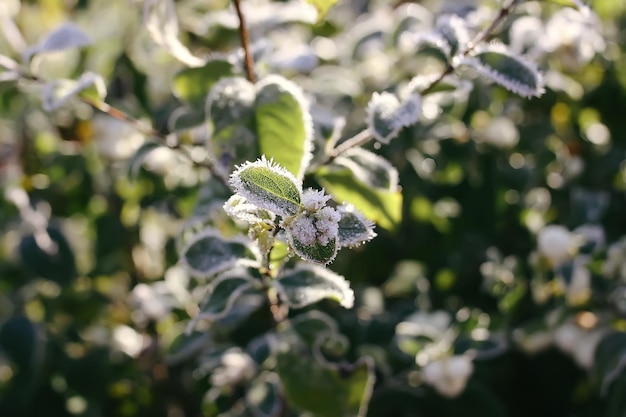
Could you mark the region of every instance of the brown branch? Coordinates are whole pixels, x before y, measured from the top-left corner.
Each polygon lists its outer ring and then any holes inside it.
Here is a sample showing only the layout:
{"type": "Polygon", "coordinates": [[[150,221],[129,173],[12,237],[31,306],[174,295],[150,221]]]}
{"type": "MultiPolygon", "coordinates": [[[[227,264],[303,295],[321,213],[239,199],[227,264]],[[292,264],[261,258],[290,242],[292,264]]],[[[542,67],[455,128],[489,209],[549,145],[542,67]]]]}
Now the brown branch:
{"type": "Polygon", "coordinates": [[[244,55],[244,62],[245,70],[248,81],[254,83],[256,79],[254,72],[254,65],[252,57],[250,50],[250,43],[249,34],[247,30],[245,19],[244,15],[241,9],[241,0],[233,0],[236,10],[239,21],[239,32],[243,49],[244,55]]]}

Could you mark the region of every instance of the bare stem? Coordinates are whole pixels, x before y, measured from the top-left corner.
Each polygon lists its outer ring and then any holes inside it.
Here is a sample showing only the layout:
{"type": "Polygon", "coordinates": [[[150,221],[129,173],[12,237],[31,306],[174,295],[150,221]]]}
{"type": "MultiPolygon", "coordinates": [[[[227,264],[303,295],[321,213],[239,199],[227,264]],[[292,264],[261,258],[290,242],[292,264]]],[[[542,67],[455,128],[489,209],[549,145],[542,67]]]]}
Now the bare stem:
{"type": "Polygon", "coordinates": [[[247,30],[245,19],[244,15],[241,9],[241,0],[233,0],[236,10],[239,21],[239,32],[244,53],[244,62],[245,70],[247,78],[251,83],[255,82],[254,66],[252,56],[250,52],[250,45],[249,34],[247,30]]]}

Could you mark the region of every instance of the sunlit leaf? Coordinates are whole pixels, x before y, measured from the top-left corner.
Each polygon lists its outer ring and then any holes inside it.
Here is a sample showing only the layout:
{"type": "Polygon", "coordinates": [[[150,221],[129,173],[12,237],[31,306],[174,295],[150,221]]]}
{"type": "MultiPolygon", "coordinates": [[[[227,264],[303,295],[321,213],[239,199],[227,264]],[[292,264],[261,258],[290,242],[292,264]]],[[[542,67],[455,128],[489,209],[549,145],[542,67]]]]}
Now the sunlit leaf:
{"type": "Polygon", "coordinates": [[[247,161],[256,159],[259,155],[257,138],[254,131],[254,101],[256,96],[254,85],[250,83],[243,77],[228,77],[220,79],[211,89],[206,102],[206,117],[212,125],[212,132],[209,138],[209,146],[220,165],[227,175],[231,173],[236,165],[247,161]]]}
{"type": "Polygon", "coordinates": [[[296,214],[300,208],[301,198],[301,184],[292,174],[280,166],[262,157],[262,158],[253,163],[248,162],[240,166],[231,176],[231,184],[236,192],[259,207],[283,216],[290,216],[296,214]]]}
{"type": "Polygon", "coordinates": [[[316,177],[325,190],[331,194],[336,201],[348,203],[353,205],[365,215],[369,219],[374,221],[381,227],[391,230],[398,226],[401,220],[402,214],[402,194],[398,191],[390,191],[373,189],[359,180],[348,170],[333,170],[326,168],[316,171],[316,177]]]}
{"type": "Polygon", "coordinates": [[[204,65],[200,67],[185,68],[176,74],[173,81],[173,93],[180,99],[195,107],[202,107],[214,84],[224,77],[232,75],[234,71],[233,65],[229,62],[225,60],[216,60],[209,61],[204,65]]]}
{"type": "Polygon", "coordinates": [[[300,88],[292,82],[280,76],[269,76],[257,83],[256,87],[257,93],[255,107],[255,120],[260,152],[268,158],[272,158],[277,163],[284,167],[299,179],[302,178],[312,157],[313,125],[307,102],[300,88]]]}
{"type": "Polygon", "coordinates": [[[331,8],[336,4],[338,0],[305,0],[310,4],[314,6],[318,12],[318,21],[323,20],[326,15],[331,8]]]}
{"type": "Polygon", "coordinates": [[[282,272],[272,283],[277,289],[281,297],[290,307],[297,308],[302,308],[319,301],[323,299],[332,299],[338,302],[345,308],[351,308],[354,303],[354,294],[345,278],[325,268],[319,266],[303,264],[291,270],[282,272]]]}

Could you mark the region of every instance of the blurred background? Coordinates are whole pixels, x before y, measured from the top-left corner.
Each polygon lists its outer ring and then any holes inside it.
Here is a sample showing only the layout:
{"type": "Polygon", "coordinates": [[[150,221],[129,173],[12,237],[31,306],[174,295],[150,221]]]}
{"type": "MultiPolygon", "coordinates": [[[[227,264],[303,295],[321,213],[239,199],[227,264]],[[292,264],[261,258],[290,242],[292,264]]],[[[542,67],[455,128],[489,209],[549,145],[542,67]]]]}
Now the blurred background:
{"type": "MultiPolygon", "coordinates": [[[[626,349],[623,339],[607,347],[607,364],[593,354],[601,336],[626,330],[626,135],[626,16],[624,0],[593,0],[586,15],[566,1],[524,1],[495,34],[512,49],[533,59],[546,76],[546,92],[540,99],[521,99],[467,71],[456,89],[425,98],[422,119],[386,146],[367,145],[398,168],[403,199],[401,223],[377,230],[378,237],[362,248],[342,251],[330,268],[348,278],[357,294],[357,306],[347,312],[323,303],[318,308],[332,314],[351,344],[345,355],[351,361],[363,355],[375,357],[377,380],[369,410],[369,416],[622,416],[626,410],[626,376],[616,375],[608,386],[601,383],[626,349]],[[429,386],[407,384],[422,342],[400,324],[417,320],[415,314],[444,311],[455,334],[455,352],[474,347],[486,350],[462,395],[450,396],[429,386]],[[561,244],[572,248],[558,266],[550,249],[561,244]],[[555,235],[544,234],[547,243],[541,248],[540,237],[550,223],[562,226],[555,235]],[[484,348],[484,341],[503,340],[504,350],[484,348]],[[565,324],[585,331],[563,335],[565,324]]],[[[223,412],[242,387],[215,377],[218,372],[245,372],[245,362],[215,366],[210,345],[201,351],[184,336],[185,325],[196,310],[201,286],[178,264],[177,237],[191,218],[205,217],[220,225],[227,221],[206,170],[194,166],[177,152],[162,147],[150,153],[131,178],[129,171],[134,155],[147,139],[142,132],[79,101],[69,101],[49,112],[43,110],[46,80],[77,79],[88,70],[101,75],[108,89],[107,102],[162,133],[176,131],[185,143],[202,148],[206,136],[203,103],[213,76],[192,70],[152,39],[142,16],[142,0],[0,0],[0,54],[25,64],[36,79],[15,79],[0,61],[0,331],[0,416],[213,416],[223,412]],[[85,47],[35,53],[45,35],[69,21],[90,38],[85,47]]],[[[393,1],[341,0],[319,24],[299,1],[244,0],[258,77],[277,72],[298,83],[309,97],[319,144],[330,137],[340,118],[346,119],[342,138],[363,130],[366,107],[373,92],[399,90],[416,75],[437,73],[446,66],[436,51],[415,46],[415,36],[431,30],[438,14],[455,13],[477,28],[497,14],[498,1],[393,1]]],[[[197,57],[240,56],[237,16],[226,0],[180,0],[175,2],[181,41],[197,57]]],[[[269,319],[260,309],[238,323],[220,323],[216,327],[243,348],[266,327],[269,319]]]]}

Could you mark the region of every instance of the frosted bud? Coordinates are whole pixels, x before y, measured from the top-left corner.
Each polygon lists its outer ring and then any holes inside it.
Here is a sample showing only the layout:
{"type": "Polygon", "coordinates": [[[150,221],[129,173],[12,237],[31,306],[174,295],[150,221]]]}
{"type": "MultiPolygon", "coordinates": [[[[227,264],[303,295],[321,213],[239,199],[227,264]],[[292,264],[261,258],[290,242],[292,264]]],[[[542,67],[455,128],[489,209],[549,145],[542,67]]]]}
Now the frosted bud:
{"type": "Polygon", "coordinates": [[[303,194],[302,199],[302,203],[306,211],[314,212],[319,210],[326,205],[327,201],[332,197],[326,194],[325,194],[324,190],[316,190],[309,188],[303,194]]]}
{"type": "Polygon", "coordinates": [[[324,207],[312,213],[305,211],[300,213],[290,222],[286,228],[290,234],[292,236],[304,245],[311,246],[317,243],[323,245],[327,245],[331,240],[336,239],[338,235],[339,221],[341,217],[339,213],[332,207],[324,207]]]}
{"type": "Polygon", "coordinates": [[[467,382],[473,371],[473,363],[468,356],[458,355],[431,362],[422,369],[422,375],[425,383],[431,386],[441,394],[446,397],[456,397],[465,389],[467,382]]]}
{"type": "Polygon", "coordinates": [[[559,265],[570,257],[571,236],[569,231],[565,227],[558,225],[548,225],[539,231],[537,238],[537,244],[539,252],[555,267],[559,265]]]}

